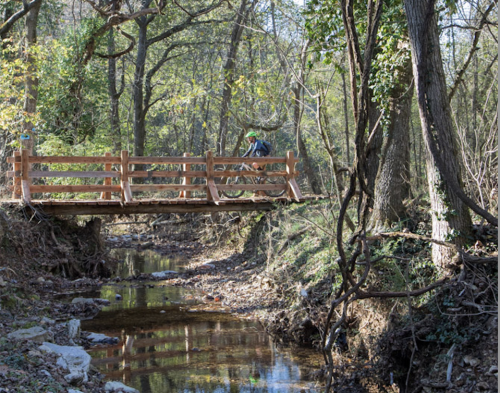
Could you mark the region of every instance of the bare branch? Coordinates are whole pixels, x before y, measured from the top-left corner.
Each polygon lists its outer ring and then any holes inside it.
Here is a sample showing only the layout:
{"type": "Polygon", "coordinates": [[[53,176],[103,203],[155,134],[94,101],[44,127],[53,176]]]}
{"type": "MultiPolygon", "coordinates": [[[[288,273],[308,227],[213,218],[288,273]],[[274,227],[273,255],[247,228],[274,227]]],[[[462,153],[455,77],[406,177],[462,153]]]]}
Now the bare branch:
{"type": "Polygon", "coordinates": [[[369,236],[365,239],[370,240],[380,240],[384,238],[398,238],[400,237],[412,239],[425,241],[452,248],[456,248],[458,247],[454,244],[447,242],[412,233],[402,232],[390,232],[388,233],[379,233],[372,236],[369,236]]]}
{"type": "Polygon", "coordinates": [[[87,3],[96,11],[102,16],[105,17],[109,16],[112,12],[106,11],[99,7],[97,5],[94,1],[90,0],[83,0],[87,3]]]}
{"type": "Polygon", "coordinates": [[[185,21],[167,30],[161,34],[155,37],[148,39],[147,44],[145,45],[149,46],[155,43],[165,39],[191,26],[196,26],[204,24],[227,22],[226,20],[210,20],[193,22],[191,19],[186,19],[185,21]]]}
{"type": "Polygon", "coordinates": [[[499,259],[498,260],[498,255],[486,257],[479,257],[464,253],[460,253],[460,262],[475,264],[497,263],[498,263],[499,259]]]}
{"type": "Polygon", "coordinates": [[[114,54],[106,55],[98,53],[96,53],[96,56],[107,59],[116,58],[120,57],[130,52],[131,52],[135,45],[135,38],[130,35],[122,31],[121,29],[117,28],[118,31],[125,37],[130,40],[130,44],[128,48],[123,51],[114,54]]]}
{"type": "Polygon", "coordinates": [[[85,64],[89,61],[94,53],[96,44],[96,40],[103,35],[112,28],[128,21],[133,20],[142,16],[154,14],[159,14],[160,10],[157,8],[148,8],[129,14],[115,13],[108,18],[107,22],[96,31],[89,39],[85,48],[84,57],[82,62],[85,64]]]}
{"type": "Polygon", "coordinates": [[[462,80],[463,76],[471,61],[475,52],[479,49],[478,46],[479,39],[482,31],[483,26],[486,24],[488,16],[493,9],[497,1],[493,0],[488,7],[484,13],[482,17],[476,32],[474,34],[474,39],[466,60],[464,64],[458,73],[453,86],[449,94],[449,101],[451,101],[458,88],[459,85],[462,80]]]}
{"type": "Polygon", "coordinates": [[[177,0],[173,0],[174,4],[184,12],[192,18],[196,17],[193,15],[195,14],[193,14],[188,11],[177,2],[177,0]]]}

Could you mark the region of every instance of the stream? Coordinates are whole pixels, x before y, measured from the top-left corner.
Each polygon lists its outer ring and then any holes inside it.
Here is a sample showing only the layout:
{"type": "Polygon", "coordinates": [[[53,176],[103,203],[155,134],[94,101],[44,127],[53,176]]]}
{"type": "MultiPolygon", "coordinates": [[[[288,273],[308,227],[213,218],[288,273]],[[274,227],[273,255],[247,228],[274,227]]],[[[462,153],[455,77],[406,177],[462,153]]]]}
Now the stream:
{"type": "MultiPolygon", "coordinates": [[[[136,282],[123,281],[103,286],[94,296],[110,300],[111,304],[107,306],[92,320],[82,321],[82,330],[118,338],[118,343],[93,347],[88,351],[92,358],[92,364],[109,380],[119,381],[144,393],[185,392],[216,393],[231,392],[269,392],[282,393],[321,392],[320,386],[316,389],[310,374],[320,368],[323,358],[312,349],[294,349],[278,347],[258,322],[238,318],[230,314],[221,312],[217,303],[205,304],[201,301],[203,294],[196,290],[163,285],[162,281],[148,282],[136,282]]],[[[181,258],[171,259],[149,250],[114,249],[114,257],[123,261],[117,274],[123,279],[138,272],[150,272],[172,270],[182,272],[187,260],[181,258]]]]}

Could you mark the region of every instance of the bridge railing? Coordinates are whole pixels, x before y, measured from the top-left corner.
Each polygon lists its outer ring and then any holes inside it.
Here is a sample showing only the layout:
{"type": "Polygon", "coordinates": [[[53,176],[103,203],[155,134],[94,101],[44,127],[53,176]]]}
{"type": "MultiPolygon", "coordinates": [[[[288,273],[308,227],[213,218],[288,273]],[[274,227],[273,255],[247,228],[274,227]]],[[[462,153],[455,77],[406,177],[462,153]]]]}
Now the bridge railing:
{"type": "Polygon", "coordinates": [[[7,159],[13,166],[13,170],[7,173],[13,180],[12,190],[14,199],[20,199],[29,204],[34,193],[87,193],[98,192],[102,200],[110,200],[113,193],[120,193],[120,198],[123,203],[134,205],[133,192],[151,192],[174,191],[182,198],[191,198],[192,192],[205,192],[207,200],[221,205],[219,191],[230,188],[256,192],[283,188],[286,192],[286,196],[298,199],[302,198],[296,179],[295,165],[298,161],[292,152],[287,152],[286,157],[243,158],[237,157],[214,157],[212,152],[208,151],[205,157],[190,157],[188,153],[181,157],[130,157],[128,151],[122,151],[120,156],[112,156],[110,152],[101,157],[76,156],[70,157],[62,156],[30,156],[28,150],[15,151],[14,156],[7,159]],[[258,184],[226,185],[220,180],[234,176],[263,176],[272,177],[281,176],[286,178],[286,184],[258,184]],[[94,178],[101,179],[100,184],[82,185],[42,185],[32,184],[31,178],[94,178]],[[99,165],[104,170],[75,171],[71,170],[31,170],[33,164],[78,164],[99,165]],[[240,165],[248,161],[255,162],[262,166],[268,164],[284,164],[284,170],[258,172],[254,171],[240,171],[223,169],[229,165],[240,165]],[[132,178],[182,178],[182,184],[131,184],[132,178]],[[131,170],[130,165],[181,165],[182,170],[131,170]],[[191,170],[193,165],[204,166],[206,170],[191,170]],[[119,165],[120,170],[113,170],[113,164],[119,165]]]}

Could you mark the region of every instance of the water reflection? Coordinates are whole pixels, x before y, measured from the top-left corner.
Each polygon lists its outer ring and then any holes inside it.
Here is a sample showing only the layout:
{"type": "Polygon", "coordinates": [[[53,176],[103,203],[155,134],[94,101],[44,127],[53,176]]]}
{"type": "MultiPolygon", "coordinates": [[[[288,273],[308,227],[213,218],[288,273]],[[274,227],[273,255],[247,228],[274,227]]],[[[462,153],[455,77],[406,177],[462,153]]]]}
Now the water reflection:
{"type": "MultiPolygon", "coordinates": [[[[94,320],[82,321],[82,330],[106,334],[120,339],[118,344],[89,350],[93,365],[110,380],[118,380],[144,393],[185,392],[215,393],[258,392],[286,393],[319,392],[308,378],[309,373],[318,369],[322,363],[322,358],[315,351],[293,351],[276,347],[257,322],[243,321],[228,314],[200,312],[190,312],[189,308],[196,302],[197,292],[180,288],[163,286],[161,282],[147,283],[121,283],[102,287],[100,297],[110,299],[113,303],[102,310],[94,320]],[[121,296],[122,300],[115,300],[116,294],[121,296]]],[[[124,250],[121,259],[125,260],[126,274],[135,269],[146,272],[181,269],[183,261],[165,262],[166,258],[151,252],[138,253],[132,250],[124,250]]]]}
{"type": "Polygon", "coordinates": [[[175,304],[184,303],[191,304],[196,302],[196,296],[194,296],[193,291],[180,287],[165,286],[161,281],[135,283],[123,282],[118,284],[106,285],[101,288],[100,293],[93,296],[109,300],[112,303],[103,310],[119,310],[125,308],[149,307],[168,306],[175,304]]]}
{"type": "Polygon", "coordinates": [[[173,307],[167,309],[153,308],[130,311],[125,314],[115,311],[102,312],[94,321],[84,321],[83,329],[119,337],[121,341],[116,345],[90,351],[94,365],[110,380],[119,380],[143,393],[178,392],[316,392],[307,376],[322,363],[317,353],[306,351],[293,353],[289,350],[278,350],[260,326],[254,322],[237,320],[226,314],[189,313],[173,307]]]}
{"type": "Polygon", "coordinates": [[[162,255],[152,250],[148,250],[138,251],[134,249],[114,249],[110,251],[110,255],[118,260],[122,261],[119,265],[115,275],[122,278],[126,278],[143,273],[148,273],[159,272],[169,270],[180,272],[184,271],[183,267],[186,263],[185,258],[177,256],[173,257],[162,255]]]}

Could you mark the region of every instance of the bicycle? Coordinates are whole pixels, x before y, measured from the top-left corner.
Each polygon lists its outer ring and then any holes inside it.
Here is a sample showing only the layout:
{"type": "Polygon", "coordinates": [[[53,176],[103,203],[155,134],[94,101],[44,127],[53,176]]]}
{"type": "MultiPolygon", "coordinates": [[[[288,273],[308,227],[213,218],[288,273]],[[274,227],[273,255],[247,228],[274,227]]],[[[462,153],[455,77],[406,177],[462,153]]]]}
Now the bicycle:
{"type": "MultiPolygon", "coordinates": [[[[221,190],[221,193],[228,198],[237,198],[243,195],[246,190],[237,188],[238,185],[242,185],[251,184],[260,185],[265,183],[275,185],[281,185],[286,186],[286,178],[283,176],[277,176],[269,177],[266,173],[271,171],[263,171],[262,175],[252,176],[239,175],[234,177],[228,177],[225,183],[227,185],[232,185],[236,187],[234,189],[230,188],[221,190]]],[[[281,197],[286,191],[285,187],[281,187],[275,190],[271,189],[267,190],[263,190],[266,195],[270,197],[281,197]]],[[[242,163],[242,165],[236,170],[241,171],[249,171],[258,172],[246,163],[242,163]]]]}

